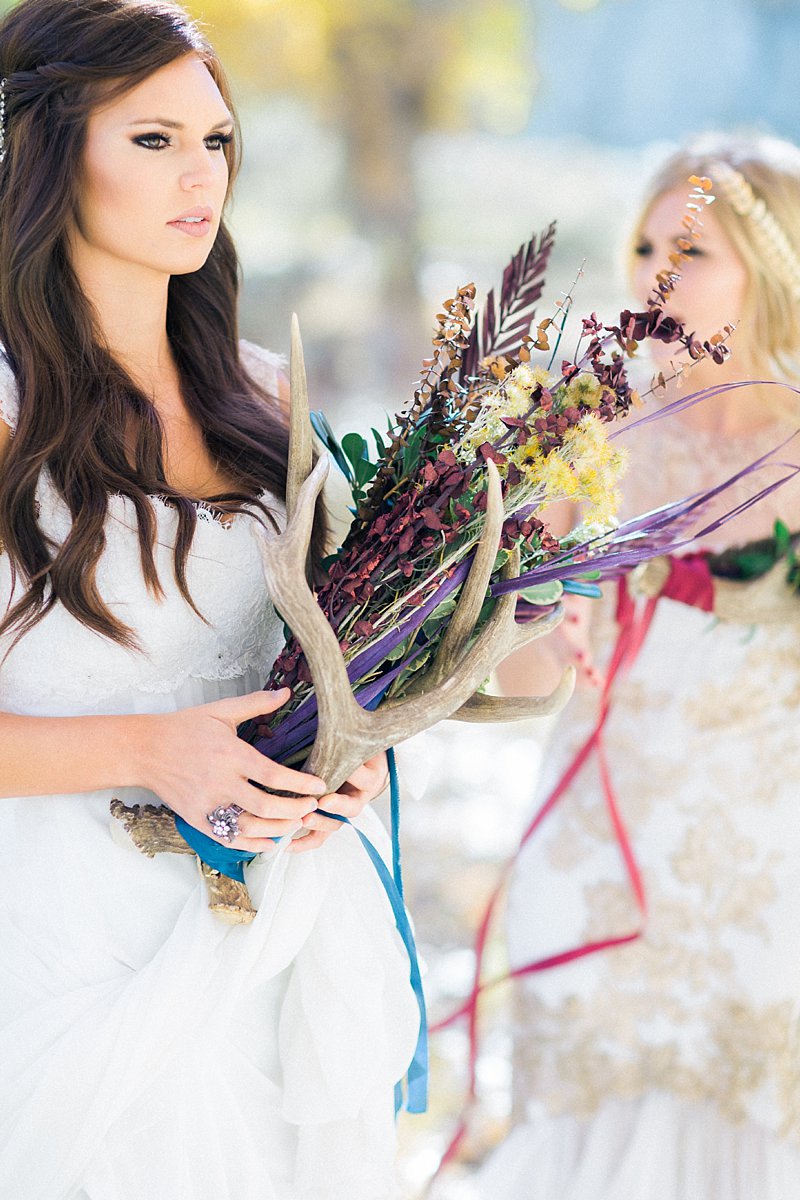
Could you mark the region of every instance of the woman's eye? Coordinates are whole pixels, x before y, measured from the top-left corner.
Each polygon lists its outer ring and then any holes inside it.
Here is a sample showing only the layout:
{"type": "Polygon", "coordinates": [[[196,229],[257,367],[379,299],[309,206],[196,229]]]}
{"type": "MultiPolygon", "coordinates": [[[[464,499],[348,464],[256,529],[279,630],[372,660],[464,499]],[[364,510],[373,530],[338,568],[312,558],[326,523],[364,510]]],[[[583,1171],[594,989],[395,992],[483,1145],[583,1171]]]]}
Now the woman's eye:
{"type": "Polygon", "coordinates": [[[213,150],[222,150],[224,146],[231,144],[233,140],[233,133],[225,134],[220,133],[212,135],[206,139],[206,144],[213,150]]]}
{"type": "Polygon", "coordinates": [[[692,246],[688,249],[681,251],[688,257],[698,257],[703,255],[703,250],[696,246],[692,246]]]}
{"type": "Polygon", "coordinates": [[[152,133],[138,136],[134,140],[135,144],[139,145],[151,150],[160,150],[169,145],[171,140],[166,135],[159,133],[152,133]]]}
{"type": "Polygon", "coordinates": [[[646,257],[652,254],[653,249],[652,244],[645,242],[641,242],[636,245],[634,253],[638,256],[646,257]]]}

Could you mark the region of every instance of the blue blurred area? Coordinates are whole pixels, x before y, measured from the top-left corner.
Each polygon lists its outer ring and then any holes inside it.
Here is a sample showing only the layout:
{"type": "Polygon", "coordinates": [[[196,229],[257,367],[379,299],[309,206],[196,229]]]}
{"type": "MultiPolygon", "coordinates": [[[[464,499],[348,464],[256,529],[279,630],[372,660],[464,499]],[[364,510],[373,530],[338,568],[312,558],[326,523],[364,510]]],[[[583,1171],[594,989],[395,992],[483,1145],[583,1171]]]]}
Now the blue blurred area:
{"type": "Polygon", "coordinates": [[[531,37],[541,82],[527,132],[554,137],[577,134],[613,146],[636,146],[657,139],[677,140],[699,129],[711,127],[764,128],[791,139],[800,138],[800,94],[797,81],[800,44],[800,0],[604,0],[592,7],[539,0],[530,9],[531,37]]]}

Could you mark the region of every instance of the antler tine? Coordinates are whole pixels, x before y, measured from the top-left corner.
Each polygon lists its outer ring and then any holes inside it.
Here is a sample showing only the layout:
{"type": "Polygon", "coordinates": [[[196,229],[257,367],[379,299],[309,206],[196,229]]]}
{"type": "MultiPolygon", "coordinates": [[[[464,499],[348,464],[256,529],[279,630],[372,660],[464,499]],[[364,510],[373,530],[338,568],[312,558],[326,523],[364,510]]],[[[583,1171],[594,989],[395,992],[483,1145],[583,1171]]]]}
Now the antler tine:
{"type": "MultiPolygon", "coordinates": [[[[448,678],[409,700],[386,704],[374,715],[376,722],[383,720],[389,725],[394,713],[405,716],[406,727],[413,724],[416,730],[459,711],[494,668],[515,649],[550,632],[560,624],[565,614],[560,606],[547,616],[527,624],[518,624],[515,619],[517,598],[512,592],[500,597],[486,624],[470,648],[448,678]],[[464,696],[464,700],[455,706],[452,702],[454,693],[464,696]],[[449,713],[442,710],[449,706],[449,713]]],[[[532,708],[530,715],[543,715],[553,705],[552,711],[558,711],[569,698],[574,687],[574,673],[569,667],[551,696],[525,699],[532,708]]],[[[519,575],[519,552],[517,548],[502,572],[505,579],[519,575]]]]}
{"type": "MultiPolygon", "coordinates": [[[[575,668],[568,665],[555,689],[549,695],[532,697],[498,697],[475,693],[451,718],[471,722],[520,720],[556,714],[561,711],[573,694],[576,680],[575,668]]],[[[552,612],[534,621],[518,623],[513,610],[506,618],[506,638],[503,652],[493,665],[496,665],[516,649],[552,632],[564,619],[564,609],[559,604],[552,612]]],[[[520,568],[520,553],[516,548],[502,573],[504,579],[517,578],[520,568]]]]}
{"type": "MultiPolygon", "coordinates": [[[[299,323],[295,314],[292,321],[290,464],[287,485],[287,522],[285,530],[275,539],[261,538],[259,543],[265,570],[266,586],[275,607],[289,624],[305,655],[314,683],[318,708],[318,734],[306,768],[312,772],[318,771],[328,783],[327,775],[337,760],[337,744],[346,745],[361,725],[362,710],[354,697],[336,635],[317,602],[306,576],[306,565],[316,502],[329,471],[329,458],[323,454],[312,471],[312,439],[308,408],[308,396],[299,323]]],[[[335,787],[347,778],[348,772],[331,783],[335,787]]],[[[355,767],[370,756],[368,752],[354,762],[355,767]]]]}
{"type": "Polygon", "coordinates": [[[450,719],[462,721],[483,723],[516,721],[553,715],[561,711],[568,702],[574,691],[576,675],[574,666],[568,666],[563,673],[561,679],[553,692],[546,696],[538,697],[504,697],[476,693],[459,709],[454,713],[450,719]]]}
{"type": "Polygon", "coordinates": [[[311,473],[313,460],[313,441],[303,349],[297,314],[293,314],[291,324],[290,393],[290,431],[286,494],[287,516],[291,518],[298,500],[300,489],[311,473]]]}
{"type": "Polygon", "coordinates": [[[449,674],[460,659],[473,633],[484,601],[497,554],[504,520],[504,510],[499,472],[493,461],[487,461],[487,503],[483,528],[471,567],[458,599],[458,603],[427,676],[428,686],[438,684],[449,674]]]}

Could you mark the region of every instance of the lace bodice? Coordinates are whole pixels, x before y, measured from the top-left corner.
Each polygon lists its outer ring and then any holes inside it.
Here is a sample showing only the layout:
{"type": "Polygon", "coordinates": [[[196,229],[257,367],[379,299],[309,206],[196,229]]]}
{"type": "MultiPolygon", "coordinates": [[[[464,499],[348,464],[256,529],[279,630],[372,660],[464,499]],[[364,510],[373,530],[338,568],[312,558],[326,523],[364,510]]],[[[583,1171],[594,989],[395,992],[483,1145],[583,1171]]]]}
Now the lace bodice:
{"type": "MultiPolygon", "coordinates": [[[[255,668],[264,677],[282,644],[282,625],[266,595],[257,538],[264,535],[263,527],[248,513],[239,514],[223,525],[208,506],[198,505],[198,521],[187,565],[188,588],[203,618],[193,611],[180,594],[173,571],[177,512],[164,501],[152,496],[157,522],[156,566],[165,595],[160,601],[147,590],[141,571],[136,520],[132,502],[123,496],[111,496],[105,530],[106,544],[98,566],[97,582],[100,593],[115,615],[136,632],[142,652],[130,650],[89,630],[58,604],[10,651],[0,666],[0,707],[8,711],[42,715],[62,715],[119,710],[136,702],[137,695],[172,693],[188,679],[230,679],[255,668]]],[[[68,534],[70,514],[45,472],[36,488],[40,525],[58,543],[68,534]]],[[[249,372],[271,392],[277,391],[278,357],[244,342],[241,355],[249,372]]],[[[17,398],[13,373],[0,355],[0,418],[14,431],[17,415],[17,398]]],[[[7,554],[0,555],[0,603],[3,609],[23,594],[23,582],[13,574],[7,554]]],[[[12,645],[13,633],[0,639],[0,655],[12,645]]],[[[270,505],[280,520],[282,504],[274,497],[270,505]]]]}

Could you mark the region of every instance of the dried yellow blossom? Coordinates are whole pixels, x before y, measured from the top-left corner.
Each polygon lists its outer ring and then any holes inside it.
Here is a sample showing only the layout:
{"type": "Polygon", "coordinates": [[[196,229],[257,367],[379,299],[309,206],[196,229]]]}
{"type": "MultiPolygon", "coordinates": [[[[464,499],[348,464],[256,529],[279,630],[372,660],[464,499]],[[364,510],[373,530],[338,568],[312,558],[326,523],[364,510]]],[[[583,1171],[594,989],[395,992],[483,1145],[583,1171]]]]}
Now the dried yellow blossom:
{"type": "Polygon", "coordinates": [[[603,387],[592,373],[584,372],[574,377],[570,382],[566,390],[568,402],[577,406],[582,405],[591,408],[598,408],[602,402],[603,387]]]}

